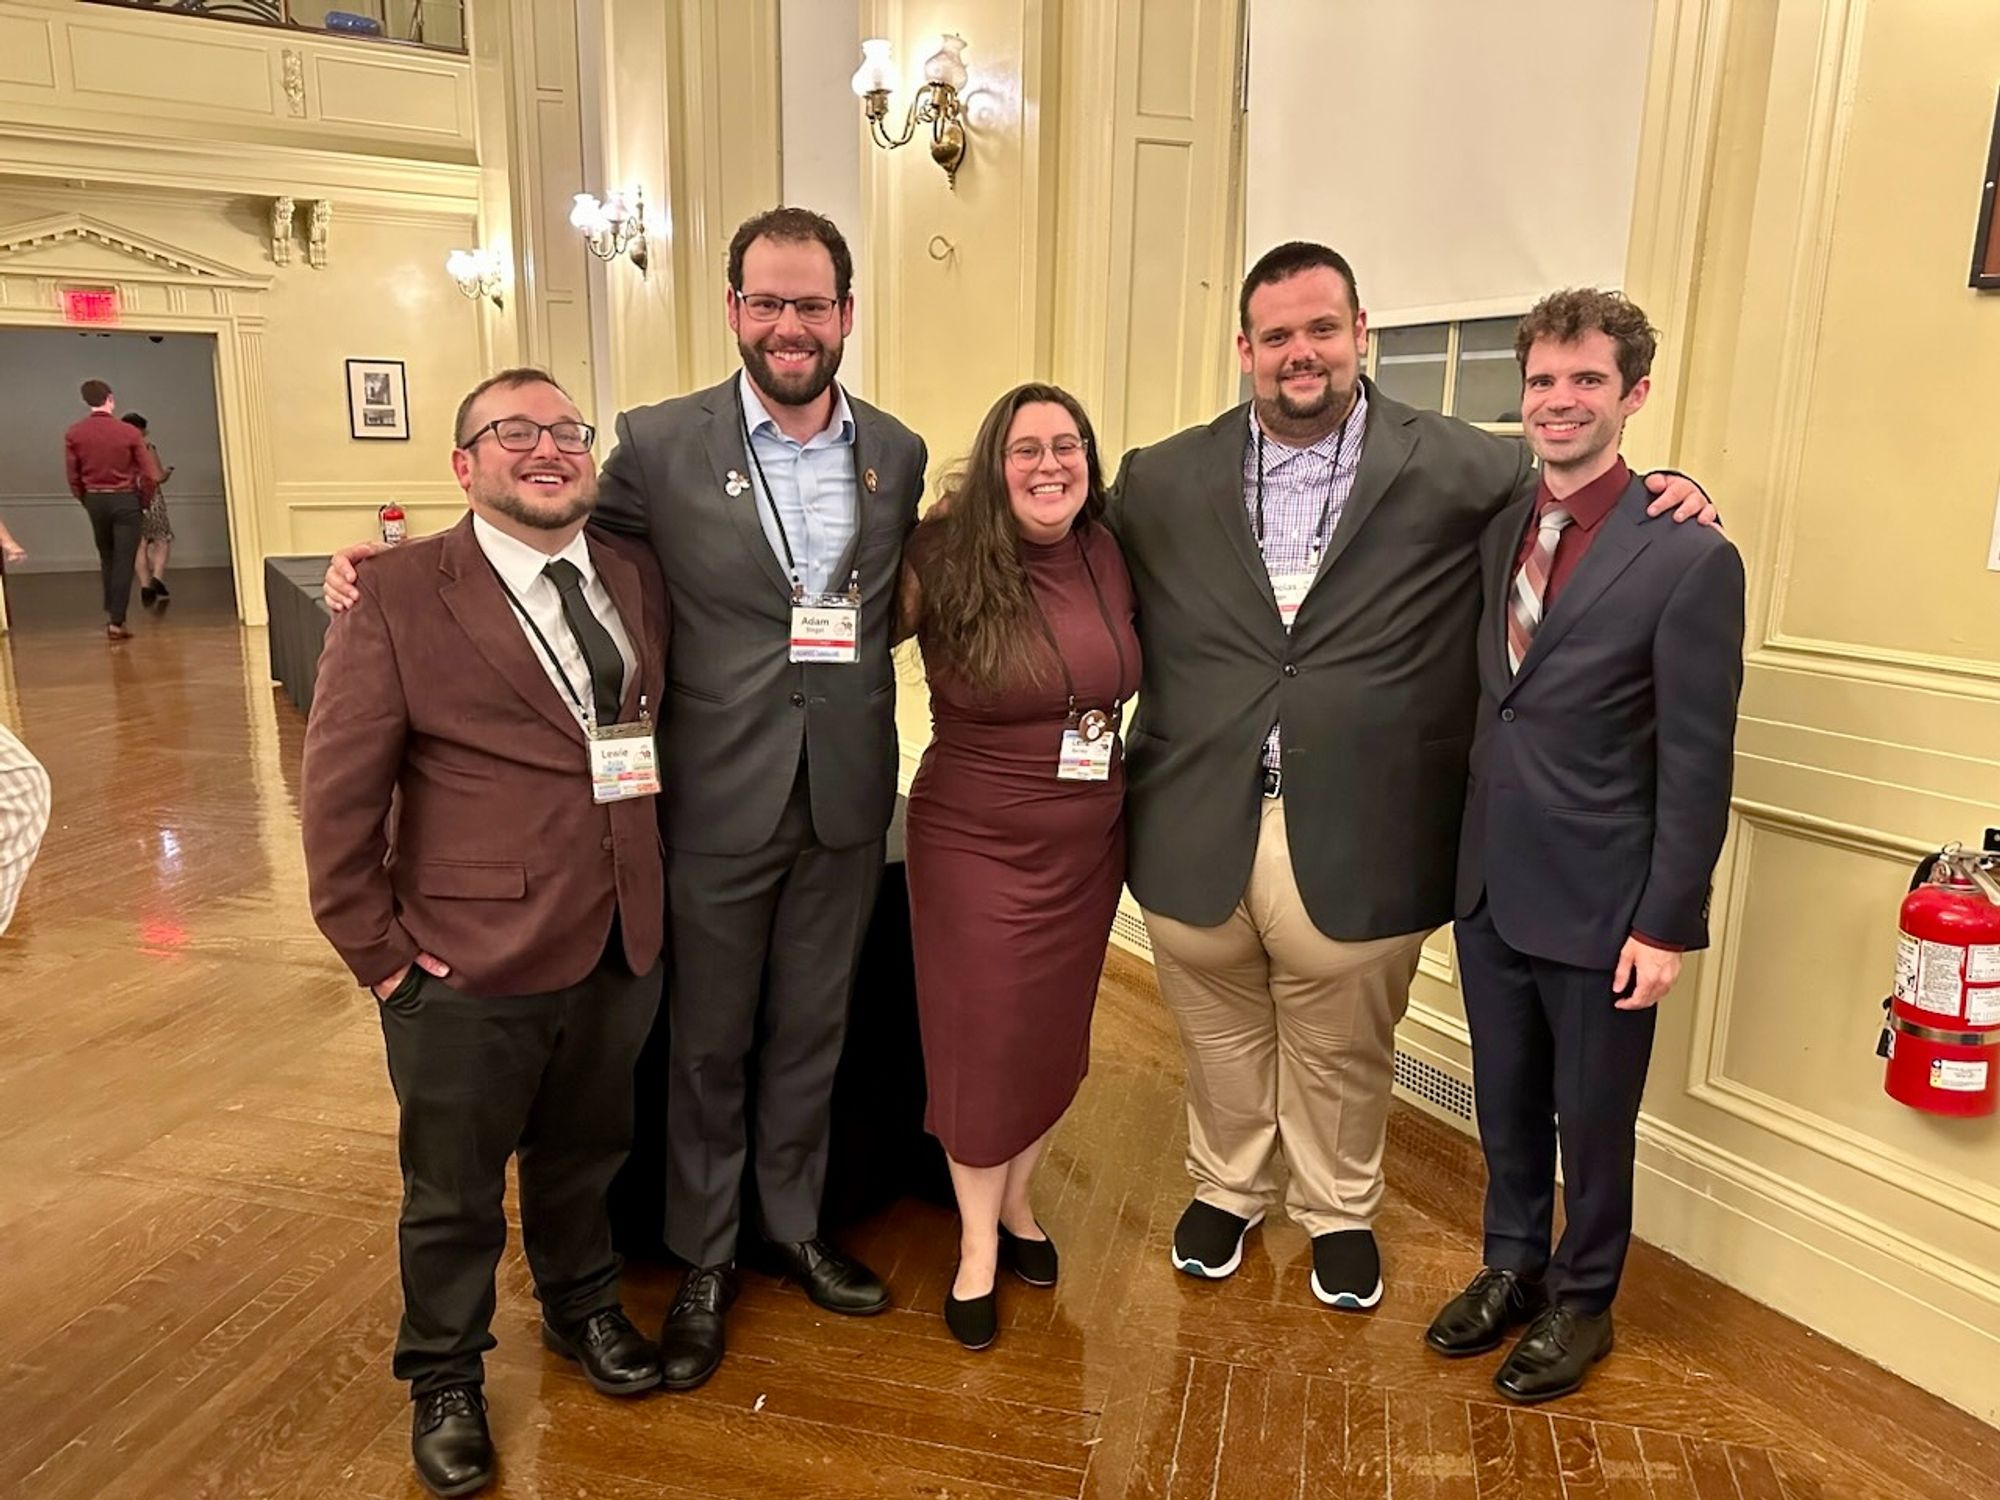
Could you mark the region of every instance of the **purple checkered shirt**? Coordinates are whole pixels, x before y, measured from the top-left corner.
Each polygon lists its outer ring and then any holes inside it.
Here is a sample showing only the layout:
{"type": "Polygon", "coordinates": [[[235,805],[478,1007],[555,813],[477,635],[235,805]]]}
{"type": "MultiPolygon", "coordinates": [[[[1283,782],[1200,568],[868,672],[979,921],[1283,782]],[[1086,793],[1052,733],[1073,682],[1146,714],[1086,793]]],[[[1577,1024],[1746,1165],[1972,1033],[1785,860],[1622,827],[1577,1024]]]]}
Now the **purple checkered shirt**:
{"type": "MultiPolygon", "coordinates": [[[[1365,386],[1358,386],[1354,407],[1344,425],[1306,449],[1291,448],[1266,432],[1262,446],[1264,473],[1262,554],[1268,575],[1308,571],[1314,567],[1315,531],[1323,506],[1326,510],[1325,528],[1316,539],[1319,554],[1338,525],[1354,483],[1366,426],[1367,402],[1365,386]]],[[[1258,504],[1258,421],[1253,404],[1243,460],[1244,503],[1255,535],[1258,504]]],[[[1279,725],[1273,725],[1264,745],[1261,764],[1268,770],[1281,770],[1279,725]]]]}

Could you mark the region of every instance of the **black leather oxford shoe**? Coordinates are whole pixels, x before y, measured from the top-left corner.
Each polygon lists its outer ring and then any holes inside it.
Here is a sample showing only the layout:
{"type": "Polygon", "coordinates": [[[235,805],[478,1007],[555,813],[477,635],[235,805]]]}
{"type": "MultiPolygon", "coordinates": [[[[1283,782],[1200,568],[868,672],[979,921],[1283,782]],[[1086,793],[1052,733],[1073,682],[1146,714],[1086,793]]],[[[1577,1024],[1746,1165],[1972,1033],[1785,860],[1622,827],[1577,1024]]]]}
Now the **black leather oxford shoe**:
{"type": "Polygon", "coordinates": [[[800,1284],[815,1304],[831,1312],[848,1315],[872,1315],[883,1311],[890,1305],[887,1287],[866,1267],[819,1239],[788,1243],[770,1242],[765,1253],[776,1275],[800,1284]]]}
{"type": "Polygon", "coordinates": [[[414,1400],[412,1428],[412,1457],[420,1480],[435,1495],[447,1497],[466,1496],[485,1486],[493,1477],[494,1455],[482,1392],[476,1385],[458,1385],[437,1390],[414,1400]]]}
{"type": "Polygon", "coordinates": [[[1462,1291],[1439,1311],[1425,1334],[1426,1343],[1437,1352],[1453,1359],[1483,1353],[1498,1347],[1509,1331],[1530,1321],[1548,1305],[1547,1291],[1540,1280],[1529,1281],[1515,1271],[1487,1267],[1482,1269],[1462,1291]]]}
{"type": "Polygon", "coordinates": [[[592,1313],[573,1329],[559,1330],[544,1319],[541,1336],[546,1348],[578,1363],[588,1381],[598,1392],[613,1396],[634,1396],[660,1384],[661,1368],[656,1348],[645,1340],[620,1307],[612,1307],[592,1313]]]}
{"type": "Polygon", "coordinates": [[[1526,1404],[1553,1399],[1580,1388],[1591,1366],[1611,1352],[1614,1340],[1610,1309],[1594,1314],[1557,1302],[1536,1317],[1507,1356],[1493,1381],[1497,1389],[1511,1400],[1526,1404]]]}
{"type": "Polygon", "coordinates": [[[659,1346],[660,1384],[669,1391],[685,1391],[699,1386],[714,1373],[725,1353],[725,1315],[737,1293],[737,1280],[733,1262],[715,1266],[690,1268],[663,1325],[659,1346]]]}

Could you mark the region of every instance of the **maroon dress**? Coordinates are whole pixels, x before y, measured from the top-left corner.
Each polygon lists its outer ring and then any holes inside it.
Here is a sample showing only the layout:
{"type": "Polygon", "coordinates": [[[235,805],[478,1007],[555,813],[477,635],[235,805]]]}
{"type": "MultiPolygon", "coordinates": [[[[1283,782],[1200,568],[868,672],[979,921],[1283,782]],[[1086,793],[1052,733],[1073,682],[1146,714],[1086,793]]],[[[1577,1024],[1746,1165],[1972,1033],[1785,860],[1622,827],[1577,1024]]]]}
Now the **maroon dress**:
{"type": "MultiPolygon", "coordinates": [[[[917,995],[929,1092],[926,1125],[954,1159],[971,1166],[998,1166],[1034,1142],[1063,1115],[1088,1069],[1090,1018],[1125,871],[1123,748],[1114,750],[1108,781],[1058,780],[1058,755],[1067,721],[1063,674],[1051,662],[1043,678],[986,698],[975,694],[926,649],[934,733],[907,800],[907,859],[917,995]]],[[[1102,525],[1083,524],[1059,543],[1021,545],[1030,582],[1073,681],[1078,709],[1110,709],[1138,689],[1140,666],[1130,581],[1116,542],[1102,525]]],[[[929,538],[920,530],[911,547],[920,562],[929,538]]]]}

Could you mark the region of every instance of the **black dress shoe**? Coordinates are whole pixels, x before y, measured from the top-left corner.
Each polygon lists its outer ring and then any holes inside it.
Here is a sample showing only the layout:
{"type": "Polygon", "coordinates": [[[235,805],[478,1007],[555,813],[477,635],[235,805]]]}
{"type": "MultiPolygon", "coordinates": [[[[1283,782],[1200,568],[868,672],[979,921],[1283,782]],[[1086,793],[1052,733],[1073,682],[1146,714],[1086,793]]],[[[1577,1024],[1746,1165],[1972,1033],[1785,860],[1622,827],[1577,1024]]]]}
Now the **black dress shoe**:
{"type": "Polygon", "coordinates": [[[152,605],[159,595],[159,591],[153,583],[142,584],[139,591],[142,603],[146,605],[152,605]]]}
{"type": "Polygon", "coordinates": [[[663,1325],[659,1347],[660,1385],[671,1391],[685,1391],[703,1384],[719,1366],[725,1351],[725,1315],[737,1293],[737,1278],[732,1262],[716,1266],[690,1268],[663,1325]]]}
{"type": "Polygon", "coordinates": [[[455,1385],[438,1390],[416,1399],[413,1407],[412,1454],[417,1474],[425,1486],[437,1496],[452,1497],[468,1495],[488,1484],[493,1476],[494,1456],[483,1396],[476,1385],[455,1385]]]}
{"type": "Polygon", "coordinates": [[[542,1339],[546,1348],[579,1363],[588,1382],[600,1393],[613,1396],[634,1396],[656,1387],[661,1381],[661,1366],[656,1348],[644,1339],[621,1308],[614,1306],[590,1314],[581,1324],[565,1332],[543,1320],[542,1339]]]}
{"type": "Polygon", "coordinates": [[[1590,1367],[1612,1351],[1613,1329],[1610,1309],[1594,1315],[1557,1301],[1535,1318],[1505,1359],[1493,1382],[1498,1390],[1510,1399],[1525,1405],[1569,1394],[1581,1386],[1590,1367]]]}
{"type": "Polygon", "coordinates": [[[961,1300],[948,1292],[944,1307],[945,1322],[952,1333],[967,1350],[976,1351],[986,1348],[994,1341],[997,1333],[997,1288],[979,1297],[961,1300]]]}
{"type": "Polygon", "coordinates": [[[817,1238],[800,1242],[770,1242],[767,1252],[778,1276],[801,1284],[812,1302],[828,1311],[848,1315],[873,1315],[889,1307],[889,1294],[884,1284],[866,1267],[817,1238]]]}
{"type": "Polygon", "coordinates": [[[1426,1332],[1425,1339],[1430,1348],[1452,1359],[1474,1355],[1496,1349],[1511,1329],[1528,1322],[1548,1305],[1547,1291],[1541,1280],[1529,1280],[1516,1271],[1484,1267],[1461,1292],[1441,1309],[1426,1332]]]}
{"type": "Polygon", "coordinates": [[[1029,1285],[1042,1288],[1053,1287],[1058,1281],[1059,1261],[1056,1249],[1045,1233],[1042,1239],[1029,1239],[1015,1236],[1002,1224],[999,1229],[999,1263],[1029,1285]]]}
{"type": "Polygon", "coordinates": [[[166,583],[162,578],[154,581],[152,586],[154,594],[156,600],[165,600],[171,597],[166,583]]]}

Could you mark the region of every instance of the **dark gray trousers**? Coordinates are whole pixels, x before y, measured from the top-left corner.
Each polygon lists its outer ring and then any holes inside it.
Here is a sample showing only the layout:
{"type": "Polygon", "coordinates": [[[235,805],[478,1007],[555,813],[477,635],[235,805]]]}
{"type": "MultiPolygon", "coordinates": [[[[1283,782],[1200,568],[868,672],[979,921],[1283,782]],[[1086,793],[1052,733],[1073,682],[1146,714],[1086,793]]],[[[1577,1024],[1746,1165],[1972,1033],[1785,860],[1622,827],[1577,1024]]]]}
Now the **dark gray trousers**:
{"type": "Polygon", "coordinates": [[[804,768],[772,840],[746,855],[706,855],[668,849],[666,862],[671,961],[665,1241],[675,1254],[696,1265],[718,1264],[736,1256],[746,1155],[753,1161],[764,1235],[789,1243],[815,1237],[826,1168],[831,1093],[844,1039],[858,957],[881,877],[884,841],[830,850],[815,839],[804,768]]]}
{"type": "Polygon", "coordinates": [[[109,624],[124,625],[134,582],[143,508],[137,492],[87,493],[82,503],[88,515],[101,564],[104,608],[109,624]]]}
{"type": "Polygon", "coordinates": [[[413,1399],[449,1385],[480,1383],[496,1299],[495,1274],[507,1237],[503,1206],[507,1160],[517,1154],[523,1245],[548,1322],[565,1329],[618,1302],[619,1261],[611,1246],[606,1189],[631,1147],[635,1060],[658,1010],[663,966],[637,977],[623,970],[615,937],[607,957],[585,981],[554,993],[502,998],[465,996],[419,970],[379,1006],[392,1082],[401,1110],[399,1141],[404,1193],[398,1236],[405,1308],[392,1366],[397,1377],[411,1382],[413,1399]]]}

